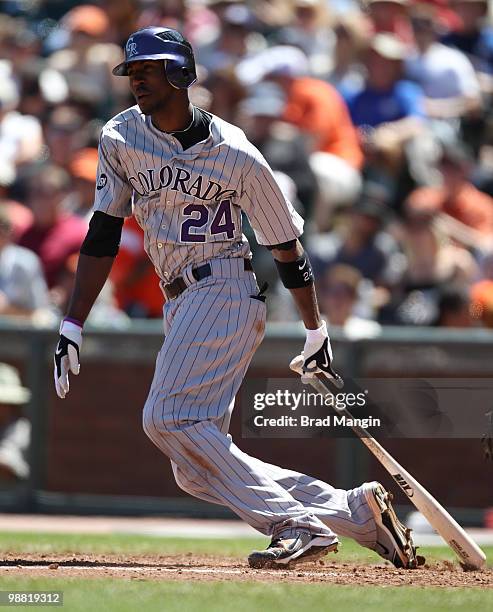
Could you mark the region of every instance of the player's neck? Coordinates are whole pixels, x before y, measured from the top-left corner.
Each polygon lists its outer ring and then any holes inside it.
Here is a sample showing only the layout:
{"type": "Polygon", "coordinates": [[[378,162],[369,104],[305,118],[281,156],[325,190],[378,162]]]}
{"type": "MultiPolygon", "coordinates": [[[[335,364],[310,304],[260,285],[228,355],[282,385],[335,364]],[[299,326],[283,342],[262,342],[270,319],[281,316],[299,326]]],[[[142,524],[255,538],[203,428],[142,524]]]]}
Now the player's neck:
{"type": "Polygon", "coordinates": [[[152,124],[159,130],[167,133],[186,130],[191,124],[193,120],[193,106],[189,101],[187,104],[179,105],[175,105],[173,109],[167,108],[158,111],[152,114],[151,117],[152,124]]]}

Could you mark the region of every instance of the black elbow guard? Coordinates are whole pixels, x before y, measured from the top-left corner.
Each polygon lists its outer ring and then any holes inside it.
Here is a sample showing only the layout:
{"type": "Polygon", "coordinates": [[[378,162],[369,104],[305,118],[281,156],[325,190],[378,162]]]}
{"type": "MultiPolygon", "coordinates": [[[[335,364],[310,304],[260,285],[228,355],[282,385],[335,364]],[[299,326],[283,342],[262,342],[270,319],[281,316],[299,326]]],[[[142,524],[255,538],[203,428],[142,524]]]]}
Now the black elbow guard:
{"type": "Polygon", "coordinates": [[[118,253],[124,219],[110,216],[97,210],[93,215],[89,225],[89,230],[83,243],[80,252],[83,254],[98,257],[115,257],[118,253]]]}
{"type": "Polygon", "coordinates": [[[313,284],[314,280],[312,268],[307,254],[304,253],[292,262],[282,262],[275,260],[279,275],[284,286],[288,289],[302,288],[313,284]]]}

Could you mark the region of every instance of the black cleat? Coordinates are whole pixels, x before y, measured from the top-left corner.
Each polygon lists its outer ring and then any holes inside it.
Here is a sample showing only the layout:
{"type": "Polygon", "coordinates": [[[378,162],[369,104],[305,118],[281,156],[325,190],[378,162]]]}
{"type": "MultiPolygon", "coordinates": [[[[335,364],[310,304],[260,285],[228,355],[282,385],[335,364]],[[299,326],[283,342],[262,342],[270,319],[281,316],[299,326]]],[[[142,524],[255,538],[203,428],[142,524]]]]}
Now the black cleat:
{"type": "Polygon", "coordinates": [[[425,562],[424,558],[416,556],[416,549],[411,534],[411,529],[405,527],[399,520],[391,504],[392,494],[386,491],[384,487],[378,482],[367,483],[364,492],[369,506],[373,513],[377,529],[377,539],[374,549],[380,556],[389,561],[397,568],[414,569],[425,562]]]}

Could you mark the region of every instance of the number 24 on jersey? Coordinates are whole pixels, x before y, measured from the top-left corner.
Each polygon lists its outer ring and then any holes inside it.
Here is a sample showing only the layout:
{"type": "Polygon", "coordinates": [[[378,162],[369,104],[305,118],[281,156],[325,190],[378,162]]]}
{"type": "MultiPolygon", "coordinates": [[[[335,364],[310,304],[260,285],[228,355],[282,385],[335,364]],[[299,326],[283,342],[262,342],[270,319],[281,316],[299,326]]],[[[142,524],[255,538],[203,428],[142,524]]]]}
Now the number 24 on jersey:
{"type": "Polygon", "coordinates": [[[220,202],[216,210],[213,211],[203,204],[189,204],[183,210],[183,215],[187,218],[181,223],[180,240],[183,243],[206,243],[208,233],[212,236],[224,234],[224,240],[233,240],[236,228],[233,220],[230,200],[227,199],[220,202]],[[212,220],[209,228],[209,221],[212,216],[212,220]]]}

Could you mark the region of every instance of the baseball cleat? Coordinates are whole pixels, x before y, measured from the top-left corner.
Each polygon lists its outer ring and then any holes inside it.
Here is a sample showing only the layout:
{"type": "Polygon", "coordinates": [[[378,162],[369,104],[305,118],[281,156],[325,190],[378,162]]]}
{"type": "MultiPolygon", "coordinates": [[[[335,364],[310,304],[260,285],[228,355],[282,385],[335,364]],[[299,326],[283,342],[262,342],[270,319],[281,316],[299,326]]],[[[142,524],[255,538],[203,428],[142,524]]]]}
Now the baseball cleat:
{"type": "Polygon", "coordinates": [[[390,561],[396,568],[414,569],[424,563],[424,558],[416,556],[416,548],[412,539],[411,530],[400,522],[391,504],[392,496],[379,482],[368,483],[364,490],[365,497],[374,516],[377,529],[377,539],[374,550],[383,558],[390,561]]]}
{"type": "Polygon", "coordinates": [[[272,540],[267,549],[260,551],[254,551],[249,555],[248,560],[250,567],[257,569],[290,568],[298,564],[312,562],[316,561],[330,552],[337,552],[338,541],[324,536],[313,536],[307,533],[300,533],[294,538],[287,539],[277,538],[272,540]]]}

